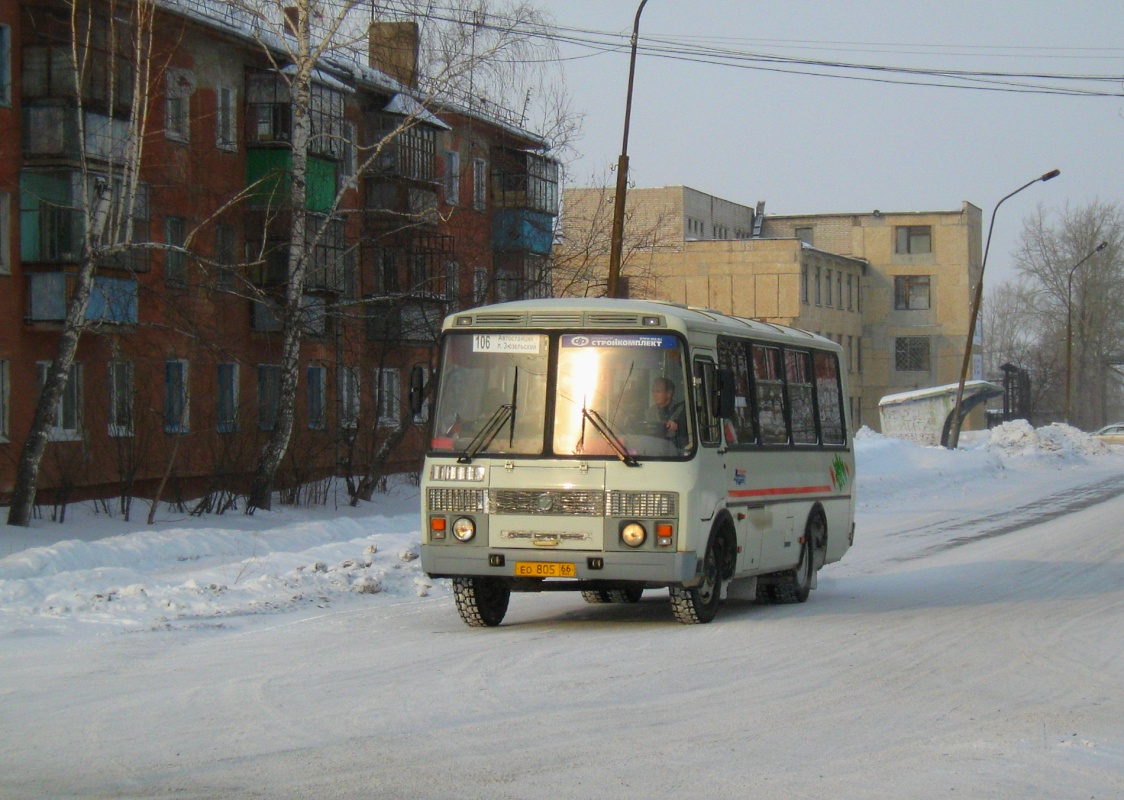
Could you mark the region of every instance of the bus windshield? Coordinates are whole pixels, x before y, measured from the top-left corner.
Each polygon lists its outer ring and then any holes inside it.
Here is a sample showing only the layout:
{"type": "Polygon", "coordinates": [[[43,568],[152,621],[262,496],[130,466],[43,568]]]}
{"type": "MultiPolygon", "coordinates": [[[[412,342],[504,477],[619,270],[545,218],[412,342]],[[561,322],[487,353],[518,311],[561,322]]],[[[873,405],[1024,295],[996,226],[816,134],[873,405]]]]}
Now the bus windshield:
{"type": "Polygon", "coordinates": [[[611,455],[617,450],[606,439],[606,434],[614,436],[629,455],[639,457],[671,457],[684,455],[691,449],[693,437],[684,395],[685,373],[683,353],[679,340],[671,335],[649,334],[576,334],[560,336],[554,423],[553,450],[558,455],[611,455]]]}
{"type": "Polygon", "coordinates": [[[547,396],[554,398],[551,451],[554,455],[576,457],[665,458],[689,455],[695,436],[685,400],[686,373],[683,348],[678,337],[664,334],[564,334],[557,337],[557,371],[548,376],[550,336],[536,333],[465,333],[446,336],[431,450],[470,459],[477,455],[542,455],[547,453],[547,396]]]}

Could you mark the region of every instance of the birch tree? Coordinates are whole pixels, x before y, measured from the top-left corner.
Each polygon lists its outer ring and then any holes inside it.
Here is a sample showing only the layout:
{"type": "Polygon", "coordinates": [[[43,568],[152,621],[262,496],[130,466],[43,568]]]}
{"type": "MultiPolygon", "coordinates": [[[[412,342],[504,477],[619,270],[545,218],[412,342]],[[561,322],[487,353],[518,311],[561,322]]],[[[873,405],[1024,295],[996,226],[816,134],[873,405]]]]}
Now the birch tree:
{"type": "Polygon", "coordinates": [[[98,267],[135,246],[131,224],[135,204],[144,200],[138,196],[141,161],[148,120],[154,4],[151,0],[132,0],[121,8],[114,2],[99,4],[82,0],[68,0],[60,5],[68,13],[69,43],[65,76],[74,103],[63,112],[77,129],[79,180],[68,211],[72,223],[81,229],[81,248],[58,343],[41,385],[30,428],[20,454],[7,523],[24,527],[30,524],[42,462],[61,397],[66,390],[81,336],[97,322],[88,318],[98,267]],[[93,113],[88,92],[95,83],[109,109],[128,99],[132,102],[128,119],[93,113]]]}
{"type": "MultiPolygon", "coordinates": [[[[382,19],[422,19],[429,42],[443,42],[437,56],[427,61],[427,73],[415,89],[415,109],[404,115],[399,125],[364,147],[359,147],[359,172],[376,159],[387,144],[418,123],[430,105],[461,95],[466,86],[472,87],[475,73],[492,73],[485,65],[502,64],[495,72],[509,74],[532,39],[523,27],[538,18],[530,7],[521,5],[501,17],[492,16],[486,3],[474,3],[473,24],[465,28],[462,17],[438,12],[432,4],[402,3],[379,6],[354,0],[283,0],[279,2],[246,2],[242,5],[267,35],[263,41],[265,53],[286,79],[291,110],[291,158],[285,202],[289,220],[288,259],[283,296],[277,312],[281,327],[281,380],[277,421],[259,456],[247,504],[247,512],[270,507],[273,490],[292,437],[304,320],[302,304],[312,251],[326,232],[327,223],[310,226],[307,204],[309,149],[313,134],[310,126],[309,107],[314,73],[323,60],[334,54],[347,53],[353,61],[364,62],[369,24],[382,19]]],[[[339,188],[329,219],[340,210],[346,186],[339,188]]],[[[394,430],[387,437],[387,442],[401,441],[403,430],[394,430]]],[[[412,425],[410,415],[402,414],[400,427],[412,425]]]]}

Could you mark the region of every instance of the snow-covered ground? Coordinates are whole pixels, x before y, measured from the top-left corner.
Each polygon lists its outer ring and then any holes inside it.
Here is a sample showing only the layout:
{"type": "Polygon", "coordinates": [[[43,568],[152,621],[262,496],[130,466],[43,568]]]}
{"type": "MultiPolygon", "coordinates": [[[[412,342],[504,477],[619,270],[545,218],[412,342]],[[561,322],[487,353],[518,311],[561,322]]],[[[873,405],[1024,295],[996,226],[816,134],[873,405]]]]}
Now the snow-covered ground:
{"type": "Polygon", "coordinates": [[[759,796],[859,798],[1124,798],[1124,448],[1110,449],[1063,425],[1038,430],[1013,422],[989,434],[967,435],[960,451],[924,448],[863,431],[858,438],[858,525],[855,545],[841,563],[827,566],[809,603],[784,607],[729,601],[711,626],[683,627],[673,621],[664,592],[649,592],[637,606],[590,606],[573,594],[515,595],[504,627],[469,630],[458,619],[445,581],[429,581],[418,568],[418,489],[403,485],[369,506],[162,519],[152,527],[71,508],[67,523],[0,530],[0,798],[78,797],[291,798],[614,798],[759,796]]]}

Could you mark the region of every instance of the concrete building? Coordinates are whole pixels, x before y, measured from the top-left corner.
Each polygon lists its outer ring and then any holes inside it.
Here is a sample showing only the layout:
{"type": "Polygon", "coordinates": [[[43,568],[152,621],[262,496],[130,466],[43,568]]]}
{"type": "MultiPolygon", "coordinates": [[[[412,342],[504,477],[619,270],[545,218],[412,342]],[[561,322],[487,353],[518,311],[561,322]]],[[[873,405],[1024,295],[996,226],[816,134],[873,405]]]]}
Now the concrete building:
{"type": "MultiPolygon", "coordinates": [[[[966,201],[959,210],[930,212],[882,212],[769,216],[760,202],[753,208],[710,196],[685,186],[632,190],[628,196],[626,239],[636,230],[650,245],[630,250],[624,270],[632,294],[709,307],[725,312],[798,327],[825,335],[840,343],[848,356],[854,423],[879,428],[878,404],[881,396],[958,381],[963,356],[973,287],[979,278],[981,255],[981,210],[966,201]]],[[[599,200],[601,189],[575,189],[564,193],[564,228],[599,200]]],[[[966,427],[982,426],[982,414],[977,414],[966,427]]],[[[969,377],[979,377],[978,359],[969,377]]]]}

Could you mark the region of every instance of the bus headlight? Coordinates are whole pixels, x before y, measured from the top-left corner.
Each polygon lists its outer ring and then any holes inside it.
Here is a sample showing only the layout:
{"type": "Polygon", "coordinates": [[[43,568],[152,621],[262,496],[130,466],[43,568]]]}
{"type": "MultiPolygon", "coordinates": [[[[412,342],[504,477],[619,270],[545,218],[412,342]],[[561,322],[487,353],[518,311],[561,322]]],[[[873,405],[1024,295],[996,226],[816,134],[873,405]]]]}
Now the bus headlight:
{"type": "Polygon", "coordinates": [[[458,541],[467,542],[474,538],[476,531],[475,523],[473,519],[466,517],[459,517],[453,524],[452,528],[453,534],[458,541]]]}
{"type": "Polygon", "coordinates": [[[637,522],[633,522],[625,525],[621,530],[621,537],[623,542],[630,547],[639,547],[645,542],[647,533],[644,526],[637,522]]]}

